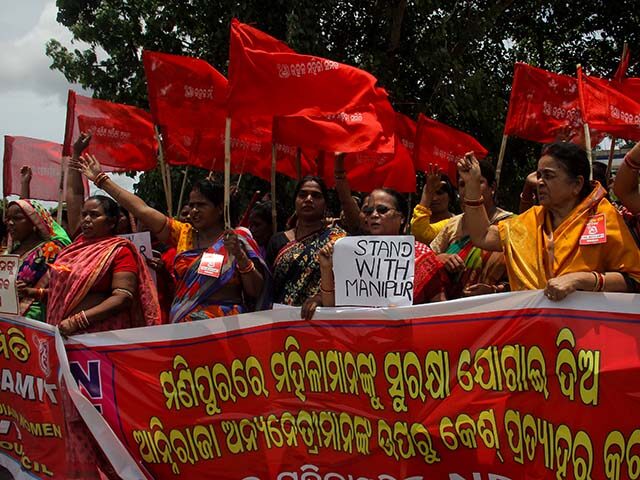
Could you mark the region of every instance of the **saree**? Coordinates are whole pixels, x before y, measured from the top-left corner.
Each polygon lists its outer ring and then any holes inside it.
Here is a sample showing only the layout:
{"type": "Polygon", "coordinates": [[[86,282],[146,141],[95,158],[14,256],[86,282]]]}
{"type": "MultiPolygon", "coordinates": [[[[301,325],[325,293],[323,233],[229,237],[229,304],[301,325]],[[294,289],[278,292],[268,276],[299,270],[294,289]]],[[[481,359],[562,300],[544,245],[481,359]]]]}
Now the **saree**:
{"type": "MultiPolygon", "coordinates": [[[[47,288],[49,284],[49,267],[56,259],[60,251],[71,242],[69,237],[59,224],[55,222],[49,212],[37,201],[21,199],[11,202],[9,206],[16,204],[35,226],[42,242],[20,256],[19,267],[16,279],[25,283],[28,288],[47,288]]],[[[45,322],[46,318],[46,304],[38,299],[22,296],[19,300],[19,312],[21,316],[45,322]]],[[[11,254],[19,248],[20,244],[9,238],[7,253],[11,254]]]]}
{"type": "Polygon", "coordinates": [[[143,257],[131,242],[119,237],[109,237],[91,240],[81,236],[59,254],[55,263],[51,265],[51,277],[48,298],[49,298],[47,323],[56,325],[73,313],[93,287],[103,276],[109,274],[114,260],[119,249],[126,248],[133,254],[137,267],[138,294],[134,294],[132,308],[128,311],[122,311],[106,320],[98,322],[86,330],[90,333],[160,324],[160,311],[156,290],[143,257]]]}
{"type": "MultiPolygon", "coordinates": [[[[464,214],[453,218],[443,231],[432,243],[432,247],[436,252],[459,256],[464,263],[464,269],[459,272],[449,274],[445,291],[447,299],[453,299],[462,297],[465,288],[478,284],[483,284],[494,286],[506,279],[506,267],[503,253],[483,250],[474,246],[469,235],[465,234],[463,224],[464,214]]],[[[490,221],[493,225],[514,215],[510,212],[498,208],[490,221]]]]}
{"type": "Polygon", "coordinates": [[[416,240],[415,245],[414,289],[414,296],[413,305],[427,303],[440,295],[443,291],[445,285],[446,275],[443,265],[438,259],[435,253],[426,245],[416,240]]]}
{"type": "Polygon", "coordinates": [[[333,226],[310,234],[303,238],[289,242],[279,252],[274,262],[274,302],[297,306],[301,306],[304,301],[318,294],[320,290],[320,269],[318,261],[318,253],[320,249],[329,243],[347,235],[343,229],[333,226]]]}
{"type": "Polygon", "coordinates": [[[612,204],[605,198],[607,192],[595,181],[593,190],[583,201],[578,204],[557,228],[552,229],[549,214],[543,206],[535,206],[516,217],[498,223],[500,238],[505,257],[511,290],[544,289],[548,280],[568,273],[597,271],[601,273],[610,272],[618,272],[624,274],[636,282],[640,282],[640,253],[623,219],[612,204]],[[597,244],[580,245],[580,239],[590,218],[598,214],[604,214],[606,229],[606,242],[597,244]]]}
{"type": "Polygon", "coordinates": [[[234,230],[245,249],[250,260],[261,265],[264,279],[264,286],[258,298],[251,301],[244,299],[242,304],[222,301],[210,298],[224,287],[230,285],[242,286],[235,258],[226,251],[222,234],[210,247],[197,249],[192,225],[169,219],[169,243],[176,246],[177,252],[174,262],[174,274],[176,281],[175,297],[171,306],[169,318],[170,323],[178,323],[195,321],[243,313],[250,310],[263,310],[270,307],[270,287],[271,283],[269,270],[264,260],[259,253],[259,247],[247,229],[239,228],[234,230]],[[198,273],[202,257],[207,253],[215,253],[223,256],[224,260],[218,277],[198,273]]]}

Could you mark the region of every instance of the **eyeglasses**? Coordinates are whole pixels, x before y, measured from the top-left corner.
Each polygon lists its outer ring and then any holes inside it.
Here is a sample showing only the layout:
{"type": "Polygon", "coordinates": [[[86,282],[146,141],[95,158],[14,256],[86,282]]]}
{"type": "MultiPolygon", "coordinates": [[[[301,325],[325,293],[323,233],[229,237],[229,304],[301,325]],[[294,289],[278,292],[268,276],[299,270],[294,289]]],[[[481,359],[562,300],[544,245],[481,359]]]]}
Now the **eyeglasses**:
{"type": "Polygon", "coordinates": [[[384,215],[387,213],[391,210],[398,210],[395,208],[386,206],[386,205],[379,204],[374,207],[366,206],[365,205],[362,209],[362,213],[367,216],[370,216],[375,210],[378,214],[382,215],[384,215]]]}

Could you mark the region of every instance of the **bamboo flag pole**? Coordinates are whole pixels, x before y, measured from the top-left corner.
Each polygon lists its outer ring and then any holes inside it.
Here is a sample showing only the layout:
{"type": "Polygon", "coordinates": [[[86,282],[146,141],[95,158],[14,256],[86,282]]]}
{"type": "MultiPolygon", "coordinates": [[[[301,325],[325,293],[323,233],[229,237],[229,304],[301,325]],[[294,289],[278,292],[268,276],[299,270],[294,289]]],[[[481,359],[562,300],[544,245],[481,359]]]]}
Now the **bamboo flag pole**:
{"type": "Polygon", "coordinates": [[[167,182],[167,187],[168,199],[169,203],[168,206],[168,210],[169,214],[173,210],[172,187],[172,183],[170,169],[170,165],[163,161],[164,165],[166,182],[167,182]]]}
{"type": "Polygon", "coordinates": [[[588,123],[584,123],[584,140],[585,142],[584,147],[586,151],[589,162],[590,168],[590,177],[589,181],[593,179],[593,159],[591,147],[591,138],[588,123]]]}
{"type": "Polygon", "coordinates": [[[498,160],[496,167],[496,191],[499,185],[502,167],[506,150],[507,143],[508,139],[508,135],[503,135],[498,160]]]}
{"type": "Polygon", "coordinates": [[[63,200],[64,191],[65,171],[68,164],[64,155],[61,159],[61,166],[59,187],[58,198],[58,206],[56,218],[57,223],[61,224],[62,220],[63,200]]]}
{"type": "Polygon", "coordinates": [[[272,212],[271,210],[272,218],[272,225],[273,233],[276,234],[277,232],[277,220],[276,197],[276,169],[277,151],[276,144],[272,142],[272,151],[271,174],[271,198],[272,212]]]}
{"type": "Polygon", "coordinates": [[[224,152],[225,156],[224,161],[224,215],[225,229],[231,229],[230,204],[230,175],[231,153],[231,117],[227,117],[225,127],[225,139],[224,152]]]}
{"type": "Polygon", "coordinates": [[[177,208],[176,215],[177,216],[179,215],[182,208],[185,191],[189,168],[188,164],[185,168],[181,187],[179,200],[177,208]]]}
{"type": "Polygon", "coordinates": [[[168,185],[166,177],[166,172],[164,168],[164,162],[163,149],[161,140],[160,133],[158,126],[155,126],[155,130],[158,147],[158,169],[161,175],[165,197],[165,199],[169,215],[171,214],[169,194],[168,193],[168,185]]]}
{"type": "MultiPolygon", "coordinates": [[[[615,148],[616,138],[612,136],[611,139],[611,144],[609,154],[608,161],[605,178],[608,183],[611,173],[612,169],[612,165],[615,152],[615,148]]],[[[603,185],[604,188],[608,188],[608,185],[603,185]]]]}

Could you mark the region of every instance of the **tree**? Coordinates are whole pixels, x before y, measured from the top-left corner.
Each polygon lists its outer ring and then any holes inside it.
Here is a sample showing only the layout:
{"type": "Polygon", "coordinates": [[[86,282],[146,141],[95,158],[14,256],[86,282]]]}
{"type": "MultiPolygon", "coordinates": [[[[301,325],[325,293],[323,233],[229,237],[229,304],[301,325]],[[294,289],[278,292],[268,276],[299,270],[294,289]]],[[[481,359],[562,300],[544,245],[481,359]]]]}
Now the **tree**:
{"type": "MultiPolygon", "coordinates": [[[[96,97],[147,107],[146,90],[141,54],[143,48],[203,58],[225,74],[228,62],[229,23],[232,17],[237,17],[285,41],[297,51],[326,57],[363,68],[374,74],[388,91],[397,110],[414,117],[423,112],[473,135],[497,156],[505,117],[514,62],[520,60],[562,73],[574,74],[576,63],[582,63],[590,73],[609,75],[615,70],[625,39],[633,46],[639,44],[640,11],[633,0],[590,0],[572,3],[548,0],[447,0],[344,0],[204,1],[173,2],[166,0],[58,0],[58,21],[69,28],[76,38],[91,45],[87,50],[69,50],[53,39],[46,46],[54,68],[61,71],[69,81],[93,90],[96,97]]],[[[503,171],[502,196],[507,206],[516,209],[519,190],[524,177],[533,166],[537,145],[518,140],[510,142],[503,171]]],[[[144,174],[137,191],[144,194],[160,182],[144,174]]]]}

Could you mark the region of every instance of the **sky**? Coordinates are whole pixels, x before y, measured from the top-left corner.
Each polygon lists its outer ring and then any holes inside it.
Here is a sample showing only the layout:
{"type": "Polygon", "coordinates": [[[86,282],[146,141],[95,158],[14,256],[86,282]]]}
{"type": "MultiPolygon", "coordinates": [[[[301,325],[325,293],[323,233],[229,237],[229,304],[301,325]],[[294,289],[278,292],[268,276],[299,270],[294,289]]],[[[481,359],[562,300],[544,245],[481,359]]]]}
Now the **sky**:
{"type": "MultiPolygon", "coordinates": [[[[64,139],[67,91],[71,86],[59,71],[50,70],[51,61],[45,54],[46,44],[49,39],[55,38],[64,45],[82,49],[82,44],[71,44],[72,36],[70,31],[56,21],[57,8],[54,0],[25,0],[18,2],[11,0],[0,0],[0,66],[0,135],[24,136],[62,143],[64,139]]],[[[133,180],[119,175],[118,182],[131,189],[133,180]]],[[[4,140],[0,144],[0,159],[4,153],[4,140]]],[[[83,91],[76,85],[73,90],[83,91]]]]}

